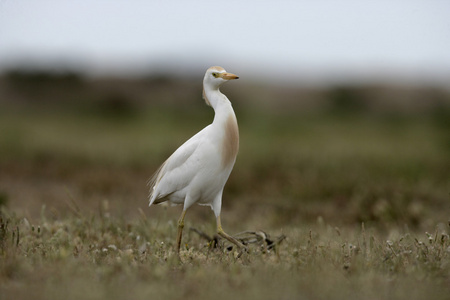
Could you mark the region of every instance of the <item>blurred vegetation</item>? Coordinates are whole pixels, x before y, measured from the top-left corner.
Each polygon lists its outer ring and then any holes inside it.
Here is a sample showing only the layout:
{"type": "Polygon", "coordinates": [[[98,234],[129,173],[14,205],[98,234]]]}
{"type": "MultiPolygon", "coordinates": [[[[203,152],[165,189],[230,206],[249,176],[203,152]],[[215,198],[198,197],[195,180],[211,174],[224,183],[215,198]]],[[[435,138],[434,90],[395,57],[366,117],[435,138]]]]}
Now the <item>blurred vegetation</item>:
{"type": "MultiPolygon", "coordinates": [[[[232,101],[239,119],[241,135],[241,149],[235,169],[227,185],[225,207],[232,209],[237,220],[245,215],[245,211],[254,206],[268,214],[266,221],[272,226],[313,221],[320,216],[339,223],[375,222],[383,226],[393,223],[419,226],[449,217],[450,139],[450,95],[447,91],[429,87],[344,86],[321,89],[249,85],[239,81],[222,88],[232,101]]],[[[187,139],[211,121],[214,113],[201,101],[201,82],[181,81],[162,76],[149,76],[135,79],[111,78],[87,78],[71,72],[52,73],[16,70],[6,73],[0,80],[0,129],[0,167],[2,202],[33,215],[36,210],[24,204],[30,201],[23,195],[36,188],[36,178],[42,178],[42,185],[50,185],[43,196],[39,190],[33,191],[37,207],[44,203],[63,209],[54,189],[61,190],[61,184],[77,195],[79,202],[96,203],[89,198],[116,197],[119,204],[126,194],[140,200],[134,205],[145,207],[146,190],[145,181],[165,158],[187,139]],[[16,183],[23,179],[21,191],[13,190],[6,182],[16,183]]],[[[134,206],[124,211],[136,210],[134,206]]],[[[254,223],[262,222],[255,217],[254,223]]]]}
{"type": "MultiPolygon", "coordinates": [[[[433,87],[373,85],[368,86],[306,87],[284,87],[246,83],[243,78],[221,88],[232,101],[240,125],[241,147],[237,162],[224,192],[223,225],[229,233],[258,229],[286,234],[289,240],[279,253],[266,254],[255,251],[244,261],[235,263],[231,254],[210,253],[195,236],[187,233],[185,258],[191,268],[178,266],[170,260],[175,236],[175,224],[180,212],[177,208],[147,207],[147,180],[162,162],[182,143],[212,121],[213,112],[201,98],[201,73],[195,81],[176,80],[162,75],[137,78],[88,78],[72,72],[53,73],[15,70],[0,76],[0,189],[1,229],[0,288],[9,295],[19,293],[13,283],[28,285],[37,277],[75,287],[91,287],[90,299],[119,298],[123,293],[116,287],[129,284],[141,299],[154,288],[169,297],[217,296],[213,290],[200,288],[190,278],[195,278],[208,285],[208,279],[228,280],[222,289],[228,293],[234,290],[245,296],[263,295],[257,290],[264,286],[251,281],[254,274],[263,274],[258,283],[270,278],[287,284],[287,290],[274,290],[271,298],[291,298],[299,293],[315,299],[343,298],[420,299],[425,295],[439,299],[447,290],[444,286],[450,281],[447,222],[450,218],[450,91],[433,87]],[[169,276],[177,282],[188,280],[178,291],[164,283],[169,276]],[[436,232],[428,244],[419,242],[425,231],[436,232]],[[326,282],[328,289],[315,289],[311,282],[326,282]],[[359,231],[362,223],[371,231],[370,235],[359,231]],[[392,289],[390,282],[395,282],[402,290],[392,289]],[[94,289],[95,282],[103,287],[101,291],[94,289]],[[226,276],[238,273],[235,281],[226,276]],[[353,294],[355,285],[363,287],[353,294]]],[[[196,207],[189,211],[185,222],[212,234],[215,227],[213,213],[208,209],[196,207]]],[[[64,291],[40,280],[35,286],[42,298],[58,298],[64,291]]]]}

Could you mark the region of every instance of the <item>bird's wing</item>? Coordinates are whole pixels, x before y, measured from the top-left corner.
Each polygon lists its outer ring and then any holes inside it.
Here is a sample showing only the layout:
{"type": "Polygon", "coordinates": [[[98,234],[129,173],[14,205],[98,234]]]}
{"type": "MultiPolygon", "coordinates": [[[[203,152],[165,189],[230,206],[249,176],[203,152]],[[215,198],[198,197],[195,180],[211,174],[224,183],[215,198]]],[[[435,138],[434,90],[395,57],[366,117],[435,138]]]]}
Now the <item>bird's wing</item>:
{"type": "Polygon", "coordinates": [[[158,203],[157,199],[160,199],[181,189],[188,185],[194,174],[195,170],[191,169],[183,168],[188,160],[194,153],[201,141],[204,133],[207,128],[206,127],[188,140],[181,146],[162,164],[149,181],[148,184],[150,187],[150,205],[154,203],[158,203]]]}

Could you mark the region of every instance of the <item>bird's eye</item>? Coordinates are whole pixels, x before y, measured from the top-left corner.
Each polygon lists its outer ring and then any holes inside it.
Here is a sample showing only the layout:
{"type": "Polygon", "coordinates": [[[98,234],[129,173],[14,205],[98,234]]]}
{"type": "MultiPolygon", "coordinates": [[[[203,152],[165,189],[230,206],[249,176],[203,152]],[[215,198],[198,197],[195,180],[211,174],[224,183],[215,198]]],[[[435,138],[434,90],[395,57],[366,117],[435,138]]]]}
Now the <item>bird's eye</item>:
{"type": "Polygon", "coordinates": [[[216,79],[218,77],[218,73],[214,73],[216,72],[212,73],[212,74],[216,79]]]}

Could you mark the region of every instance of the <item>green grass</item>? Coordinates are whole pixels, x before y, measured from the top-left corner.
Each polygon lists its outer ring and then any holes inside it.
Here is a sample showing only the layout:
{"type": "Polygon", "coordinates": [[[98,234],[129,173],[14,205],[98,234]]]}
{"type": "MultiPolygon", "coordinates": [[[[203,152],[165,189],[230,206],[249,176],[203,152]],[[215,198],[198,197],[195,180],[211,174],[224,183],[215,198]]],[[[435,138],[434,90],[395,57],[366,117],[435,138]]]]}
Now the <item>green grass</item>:
{"type": "Polygon", "coordinates": [[[449,192],[450,162],[449,125],[431,114],[392,115],[369,113],[344,114],[252,111],[237,108],[241,137],[241,148],[236,165],[225,190],[222,217],[224,229],[231,234],[246,230],[262,230],[274,237],[284,234],[288,237],[274,250],[268,252],[252,244],[249,253],[236,260],[234,251],[210,249],[207,242],[188,228],[193,227],[212,235],[215,229],[213,213],[206,207],[194,207],[187,213],[181,265],[174,257],[176,222],[181,208],[147,207],[147,180],[165,158],[183,142],[211,121],[213,113],[201,105],[181,111],[162,107],[134,112],[125,116],[55,109],[13,109],[0,111],[0,203],[2,220],[0,230],[0,299],[145,299],[207,299],[447,299],[450,292],[449,192]]]}

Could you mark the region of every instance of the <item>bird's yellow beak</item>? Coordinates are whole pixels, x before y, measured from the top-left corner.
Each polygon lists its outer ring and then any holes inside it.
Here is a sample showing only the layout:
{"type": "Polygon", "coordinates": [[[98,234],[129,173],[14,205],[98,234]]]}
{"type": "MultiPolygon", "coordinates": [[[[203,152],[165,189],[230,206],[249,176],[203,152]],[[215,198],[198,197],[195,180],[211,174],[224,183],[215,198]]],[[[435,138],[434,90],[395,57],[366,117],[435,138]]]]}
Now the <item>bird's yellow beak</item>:
{"type": "Polygon", "coordinates": [[[231,80],[240,78],[236,75],[231,73],[226,72],[224,73],[220,73],[220,75],[219,76],[225,80],[231,80]]]}

